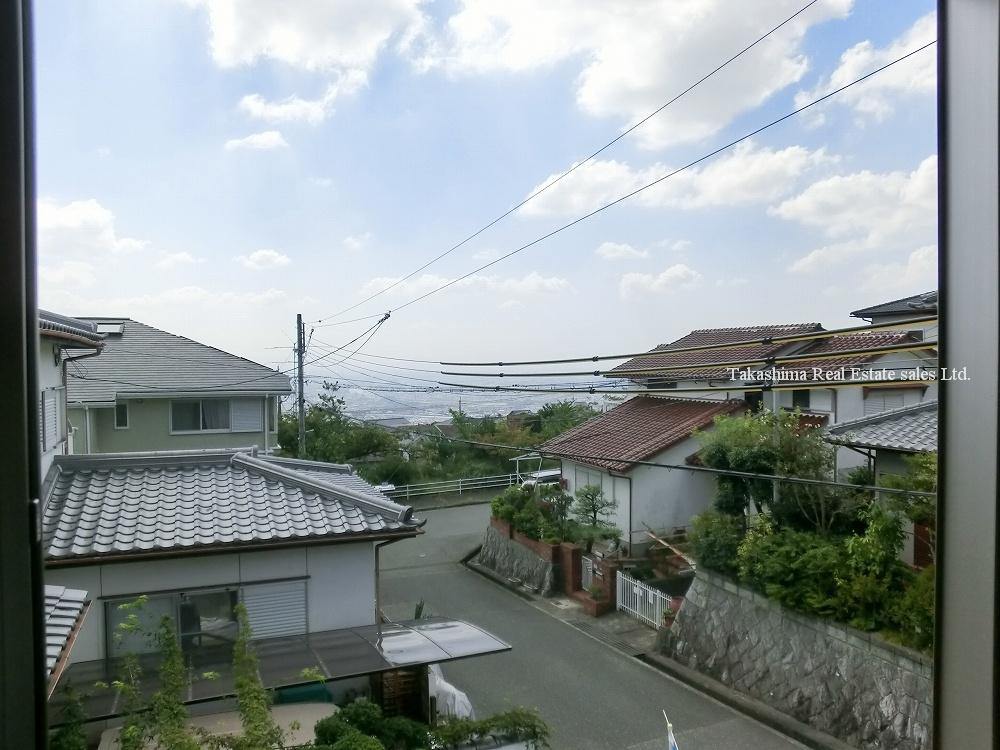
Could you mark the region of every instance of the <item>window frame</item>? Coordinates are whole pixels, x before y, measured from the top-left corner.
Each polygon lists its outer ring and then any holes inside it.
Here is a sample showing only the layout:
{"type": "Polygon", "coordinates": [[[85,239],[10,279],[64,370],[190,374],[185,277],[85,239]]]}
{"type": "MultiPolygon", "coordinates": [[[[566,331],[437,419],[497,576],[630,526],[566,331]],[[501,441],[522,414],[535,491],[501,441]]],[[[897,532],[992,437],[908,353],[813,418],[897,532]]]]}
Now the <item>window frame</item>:
{"type": "Polygon", "coordinates": [[[228,397],[210,398],[183,398],[169,399],[168,418],[168,432],[172,435],[222,434],[228,433],[232,433],[232,398],[228,397]],[[228,405],[229,419],[229,426],[225,428],[197,429],[193,430],[180,430],[174,428],[173,419],[173,407],[175,403],[184,402],[197,402],[199,406],[199,424],[204,424],[204,417],[202,403],[206,400],[215,400],[226,401],[228,405]]]}

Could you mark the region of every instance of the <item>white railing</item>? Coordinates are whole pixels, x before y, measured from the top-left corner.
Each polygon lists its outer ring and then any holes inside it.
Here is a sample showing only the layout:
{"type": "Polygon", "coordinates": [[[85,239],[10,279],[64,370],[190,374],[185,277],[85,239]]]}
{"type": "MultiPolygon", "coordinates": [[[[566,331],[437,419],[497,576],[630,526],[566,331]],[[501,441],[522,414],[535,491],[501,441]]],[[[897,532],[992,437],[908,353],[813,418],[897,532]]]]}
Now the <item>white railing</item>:
{"type": "Polygon", "coordinates": [[[635,579],[619,570],[617,574],[617,610],[629,613],[634,617],[656,629],[662,627],[664,613],[671,608],[671,597],[635,579]]]}
{"type": "Polygon", "coordinates": [[[411,498],[423,496],[450,493],[462,493],[475,490],[508,487],[518,483],[518,474],[507,474],[494,476],[466,478],[411,484],[382,490],[384,494],[395,500],[407,500],[411,498]]]}

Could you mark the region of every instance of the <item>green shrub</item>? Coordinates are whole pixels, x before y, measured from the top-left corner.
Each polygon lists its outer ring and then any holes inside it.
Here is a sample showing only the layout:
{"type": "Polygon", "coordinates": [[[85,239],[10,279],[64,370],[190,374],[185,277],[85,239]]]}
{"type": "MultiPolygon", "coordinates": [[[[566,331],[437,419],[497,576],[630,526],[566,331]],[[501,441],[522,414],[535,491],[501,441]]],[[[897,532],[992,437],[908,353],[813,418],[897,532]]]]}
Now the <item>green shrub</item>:
{"type": "Polygon", "coordinates": [[[542,528],[546,521],[539,508],[533,504],[525,506],[514,515],[513,522],[515,528],[523,534],[534,539],[540,539],[542,528]]]}
{"type": "Polygon", "coordinates": [[[800,611],[825,616],[832,616],[838,609],[838,577],[846,566],[843,542],[807,532],[789,530],[773,531],[766,521],[752,527],[738,549],[738,568],[741,580],[784,605],[800,611]]]}
{"type": "Polygon", "coordinates": [[[364,698],[360,698],[341,708],[336,717],[366,735],[377,735],[383,721],[382,709],[378,705],[364,698]]]}
{"type": "Polygon", "coordinates": [[[897,599],[893,608],[892,615],[899,639],[905,646],[926,651],[933,648],[935,619],[935,569],[933,565],[926,568],[916,576],[901,597],[897,599]]]}
{"type": "Polygon", "coordinates": [[[314,726],[314,732],[317,744],[331,746],[347,735],[358,730],[342,719],[339,713],[337,713],[318,721],[314,726]]]}
{"type": "Polygon", "coordinates": [[[376,736],[388,750],[417,750],[428,747],[428,740],[429,727],[423,723],[403,717],[397,716],[384,719],[380,729],[376,736]]]}
{"type": "Polygon", "coordinates": [[[505,741],[523,741],[531,748],[549,748],[548,742],[550,731],[547,725],[541,718],[537,711],[519,707],[493,716],[485,721],[489,728],[489,733],[505,741]]]}
{"type": "Polygon", "coordinates": [[[486,736],[489,730],[487,722],[464,718],[451,718],[432,729],[431,736],[435,746],[453,750],[473,740],[486,736]]]}
{"type": "Polygon", "coordinates": [[[384,745],[376,738],[355,730],[342,738],[331,747],[331,750],[385,750],[384,745]]]}
{"type": "Polygon", "coordinates": [[[743,523],[740,517],[714,511],[709,511],[693,518],[690,541],[693,554],[699,563],[710,569],[730,575],[735,574],[737,566],[737,550],[744,534],[743,523]]]}

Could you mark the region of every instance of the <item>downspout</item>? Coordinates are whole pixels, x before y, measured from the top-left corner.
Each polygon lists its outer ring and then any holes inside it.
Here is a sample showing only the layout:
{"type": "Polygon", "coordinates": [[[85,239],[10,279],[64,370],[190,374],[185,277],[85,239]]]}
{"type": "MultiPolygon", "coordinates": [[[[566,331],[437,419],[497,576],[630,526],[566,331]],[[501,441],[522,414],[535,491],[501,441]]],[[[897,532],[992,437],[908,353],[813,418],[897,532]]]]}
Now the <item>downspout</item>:
{"type": "Polygon", "coordinates": [[[265,393],[263,403],[263,429],[264,433],[263,440],[263,452],[265,456],[269,454],[268,438],[269,428],[269,424],[271,416],[269,409],[269,401],[270,395],[265,393]]]}
{"type": "MultiPolygon", "coordinates": [[[[839,421],[838,416],[838,396],[837,389],[833,388],[830,388],[831,394],[831,406],[835,424],[839,421]]],[[[837,457],[839,452],[834,451],[834,478],[837,477],[839,469],[837,457]]]]}
{"type": "MultiPolygon", "coordinates": [[[[64,356],[62,362],[62,371],[61,378],[63,387],[67,388],[66,392],[67,396],[64,400],[65,408],[68,410],[69,405],[68,398],[67,377],[67,363],[71,361],[76,361],[97,356],[101,354],[103,347],[103,343],[95,348],[95,351],[73,357],[68,356],[64,356]]],[[[87,453],[93,453],[89,408],[90,407],[84,406],[85,416],[85,428],[87,440],[87,453]]],[[[68,415],[64,415],[64,419],[68,419],[68,415]]]]}

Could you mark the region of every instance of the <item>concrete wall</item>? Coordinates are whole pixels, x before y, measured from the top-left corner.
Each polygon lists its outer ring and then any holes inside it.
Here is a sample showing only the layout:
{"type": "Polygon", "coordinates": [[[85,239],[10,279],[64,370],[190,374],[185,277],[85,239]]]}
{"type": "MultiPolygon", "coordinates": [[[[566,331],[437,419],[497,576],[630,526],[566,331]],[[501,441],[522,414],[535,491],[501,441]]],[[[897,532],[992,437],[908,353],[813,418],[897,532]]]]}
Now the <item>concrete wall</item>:
{"type": "Polygon", "coordinates": [[[699,570],[673,625],[664,638],[663,650],[677,661],[710,676],[728,686],[860,748],[908,750],[930,749],[930,726],[932,711],[932,659],[921,654],[884,642],[873,635],[785,610],[773,601],[707,571],[699,570]]]}
{"type": "Polygon", "coordinates": [[[495,521],[486,529],[480,551],[472,562],[487,568],[505,579],[515,579],[544,596],[550,596],[559,584],[554,573],[552,559],[543,559],[527,546],[511,538],[511,531],[503,521],[495,521]]]}
{"type": "Polygon", "coordinates": [[[352,543],[247,552],[96,565],[48,568],[45,573],[46,583],[87,590],[92,604],[71,654],[71,661],[86,661],[103,658],[105,654],[105,600],[200,587],[229,586],[307,576],[308,625],[310,632],[373,624],[375,620],[375,585],[374,550],[371,542],[352,543]]]}
{"type": "Polygon", "coordinates": [[[214,448],[235,448],[255,446],[262,450],[275,447],[277,440],[276,430],[265,435],[263,431],[247,432],[222,432],[170,434],[170,399],[134,399],[126,401],[129,411],[129,426],[125,429],[115,429],[115,410],[111,408],[90,408],[90,440],[87,436],[86,409],[79,407],[69,409],[70,422],[75,430],[74,453],[100,453],[163,450],[180,450],[214,448]]]}

